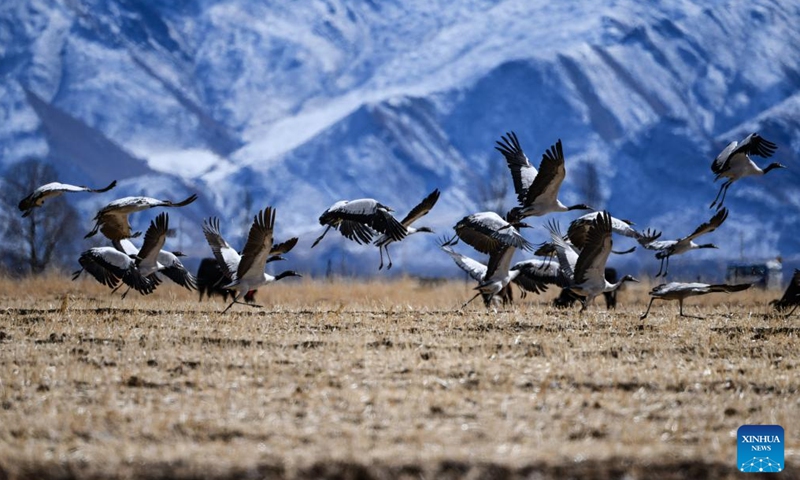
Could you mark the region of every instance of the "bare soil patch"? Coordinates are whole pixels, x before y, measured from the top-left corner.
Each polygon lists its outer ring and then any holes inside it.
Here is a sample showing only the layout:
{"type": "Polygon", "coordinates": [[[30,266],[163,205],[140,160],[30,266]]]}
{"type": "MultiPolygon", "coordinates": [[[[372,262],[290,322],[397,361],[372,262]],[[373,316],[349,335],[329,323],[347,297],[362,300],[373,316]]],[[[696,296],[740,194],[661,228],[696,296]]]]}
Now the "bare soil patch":
{"type": "Polygon", "coordinates": [[[656,304],[645,322],[638,320],[648,300],[644,286],[621,293],[619,310],[607,312],[600,301],[585,314],[548,306],[554,292],[517,301],[513,308],[487,311],[479,303],[462,311],[456,308],[473,293],[463,282],[297,282],[259,291],[260,309],[236,305],[224,316],[222,301],[202,302],[177,288],[164,288],[147,297],[129,295],[125,300],[90,282],[68,282],[56,277],[22,282],[0,280],[0,478],[720,478],[736,477],[736,429],[743,424],[781,424],[786,430],[787,478],[797,478],[800,384],[797,320],[769,316],[766,303],[778,293],[748,292],[737,297],[713,296],[687,301],[687,310],[705,319],[678,318],[676,303],[656,304]]]}

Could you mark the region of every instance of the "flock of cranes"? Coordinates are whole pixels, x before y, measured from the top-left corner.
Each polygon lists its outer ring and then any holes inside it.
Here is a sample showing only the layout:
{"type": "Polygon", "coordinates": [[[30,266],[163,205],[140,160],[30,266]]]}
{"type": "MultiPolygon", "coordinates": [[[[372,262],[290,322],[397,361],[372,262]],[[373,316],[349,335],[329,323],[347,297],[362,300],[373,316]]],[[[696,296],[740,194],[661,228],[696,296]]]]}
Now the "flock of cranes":
{"type": "MultiPolygon", "coordinates": [[[[635,247],[622,251],[613,250],[613,235],[631,238],[645,249],[653,250],[661,265],[655,277],[667,277],[670,257],[701,248],[718,248],[712,244],[697,244],[696,239],[721,227],[730,212],[723,205],[727,191],[734,182],[748,176],[763,175],[784,165],[773,163],[761,170],[750,156],[770,157],[778,147],[754,132],[741,142],[732,142],[715,158],[711,168],[717,179],[726,179],[710,207],[717,207],[716,213],[690,234],[674,240],[660,240],[661,232],[650,229],[638,231],[630,221],[616,218],[606,211],[593,211],[573,220],[564,236],[558,223],[552,219],[546,225],[551,240],[536,247],[521,234],[522,229],[532,227],[525,219],[574,210],[595,210],[586,204],[566,205],[557,198],[566,174],[564,150],[560,139],[543,153],[538,169],[531,164],[514,131],[500,137],[495,148],[503,155],[510,172],[518,204],[502,216],[495,212],[478,212],[462,218],[454,225],[454,236],[440,239],[440,248],[462,269],[477,282],[476,293],[464,306],[480,295],[488,308],[496,298],[508,303],[512,300],[511,283],[516,284],[522,292],[542,293],[552,284],[567,290],[582,303],[581,312],[601,293],[613,292],[626,282],[639,281],[629,274],[612,283],[605,278],[606,263],[610,255],[630,253],[635,247]],[[454,248],[460,241],[489,257],[486,264],[458,252],[454,248]],[[512,259],[517,250],[532,252],[534,257],[512,264],[512,259]]],[[[79,256],[81,268],[72,275],[75,280],[84,270],[101,283],[116,290],[123,285],[142,294],[150,294],[161,282],[161,274],[189,290],[197,288],[197,280],[180,262],[181,253],[163,250],[169,229],[169,218],[166,212],[158,214],[146,230],[141,248],[136,248],[130,240],[142,234],[133,230],[128,220],[131,213],[158,207],[182,207],[195,202],[197,195],[178,202],[145,197],[127,197],[116,200],[101,208],[94,218],[95,225],[86,238],[101,233],[111,241],[111,246],[89,248],[79,256]]],[[[219,218],[211,217],[203,222],[202,229],[221,275],[217,287],[233,292],[233,299],[225,311],[244,298],[249,301],[257,289],[283,278],[302,275],[291,269],[273,276],[265,272],[266,263],[283,259],[298,243],[296,236],[278,244],[274,241],[276,210],[270,206],[255,214],[244,248],[239,252],[223,239],[219,218]]],[[[311,244],[313,249],[332,228],[346,238],[360,244],[373,243],[379,250],[381,270],[386,256],[388,269],[393,266],[388,246],[416,233],[433,231],[427,226],[411,226],[433,209],[441,194],[437,188],[429,194],[400,221],[393,216],[391,208],[372,198],[339,201],[324,211],[318,219],[325,231],[311,244]]],[[[738,292],[750,286],[670,282],[652,288],[650,304],[641,318],[646,318],[655,299],[678,300],[680,315],[684,317],[683,300],[691,296],[717,292],[738,292]]],[[[116,182],[99,189],[54,182],[41,186],[20,202],[19,207],[25,217],[48,199],[64,193],[85,192],[105,192],[115,187],[116,182]]],[[[782,312],[800,304],[800,271],[796,271],[783,297],[772,304],[782,312]]]]}

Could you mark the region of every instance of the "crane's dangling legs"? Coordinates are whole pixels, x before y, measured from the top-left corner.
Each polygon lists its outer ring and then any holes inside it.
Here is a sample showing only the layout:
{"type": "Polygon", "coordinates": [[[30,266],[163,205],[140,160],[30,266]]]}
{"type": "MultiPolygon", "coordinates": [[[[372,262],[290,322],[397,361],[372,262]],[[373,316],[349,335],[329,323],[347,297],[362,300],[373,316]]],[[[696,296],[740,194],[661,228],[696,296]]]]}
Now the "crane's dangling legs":
{"type": "Polygon", "coordinates": [[[389,245],[386,245],[383,247],[386,253],[387,258],[388,262],[387,269],[388,270],[392,268],[392,261],[389,253],[388,246],[389,245]]]}
{"type": "Polygon", "coordinates": [[[331,227],[329,224],[324,231],[314,242],[311,247],[312,248],[314,248],[323,238],[327,233],[331,227]]]}
{"type": "Polygon", "coordinates": [[[732,183],[732,180],[728,180],[722,184],[719,190],[717,195],[714,200],[711,204],[709,208],[713,208],[716,204],[719,210],[722,206],[728,189],[732,183]],[[720,195],[723,197],[720,199],[720,195]],[[716,202],[719,200],[719,203],[716,202]]]}
{"type": "Polygon", "coordinates": [[[663,272],[665,259],[667,257],[662,257],[661,260],[660,267],[658,273],[654,276],[657,278],[661,276],[662,272],[663,272]]]}

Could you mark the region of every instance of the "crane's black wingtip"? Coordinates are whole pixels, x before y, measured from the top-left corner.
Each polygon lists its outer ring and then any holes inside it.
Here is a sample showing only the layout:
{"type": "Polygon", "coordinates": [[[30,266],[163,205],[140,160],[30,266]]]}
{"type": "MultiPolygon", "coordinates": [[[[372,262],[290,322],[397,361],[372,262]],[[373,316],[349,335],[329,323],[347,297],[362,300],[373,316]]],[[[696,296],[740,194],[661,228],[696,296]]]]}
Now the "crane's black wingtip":
{"type": "Polygon", "coordinates": [[[97,189],[91,190],[96,193],[101,193],[109,191],[117,185],[117,180],[113,180],[109,185],[105,187],[100,189],[97,189]]]}

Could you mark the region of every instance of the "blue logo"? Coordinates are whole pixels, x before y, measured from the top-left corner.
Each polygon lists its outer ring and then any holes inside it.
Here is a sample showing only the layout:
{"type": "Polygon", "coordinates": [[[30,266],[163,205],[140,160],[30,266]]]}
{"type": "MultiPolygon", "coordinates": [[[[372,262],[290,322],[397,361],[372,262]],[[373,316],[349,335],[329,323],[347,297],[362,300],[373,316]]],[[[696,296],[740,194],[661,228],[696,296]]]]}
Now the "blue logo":
{"type": "Polygon", "coordinates": [[[753,472],[757,473],[780,472],[784,471],[784,429],[778,425],[741,425],[737,432],[737,466],[740,472],[753,472]]]}

